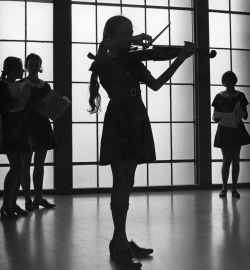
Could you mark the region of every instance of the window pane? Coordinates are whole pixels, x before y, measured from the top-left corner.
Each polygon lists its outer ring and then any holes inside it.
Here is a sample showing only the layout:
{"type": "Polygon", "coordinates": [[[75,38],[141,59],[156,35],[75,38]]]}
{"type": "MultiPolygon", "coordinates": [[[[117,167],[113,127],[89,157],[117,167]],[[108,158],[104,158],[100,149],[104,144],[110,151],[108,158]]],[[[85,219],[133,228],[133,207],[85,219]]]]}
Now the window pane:
{"type": "Polygon", "coordinates": [[[111,17],[116,15],[120,15],[120,7],[104,6],[97,6],[97,16],[98,38],[98,44],[103,38],[103,34],[104,26],[107,20],[111,17]]]}
{"type": "Polygon", "coordinates": [[[210,0],[208,1],[209,5],[209,9],[224,10],[229,10],[229,0],[210,0]]]}
{"type": "Polygon", "coordinates": [[[214,143],[215,135],[217,130],[218,124],[216,123],[212,123],[211,128],[211,141],[212,155],[212,159],[222,159],[222,155],[221,150],[220,148],[214,147],[214,143]]]}
{"type": "Polygon", "coordinates": [[[170,0],[170,6],[179,7],[184,7],[191,8],[192,6],[192,0],[170,0]]]}
{"type": "Polygon", "coordinates": [[[213,59],[210,62],[210,78],[211,84],[217,84],[221,85],[221,80],[222,76],[226,71],[230,70],[230,52],[227,50],[217,50],[217,56],[213,59]]]}
{"type": "Polygon", "coordinates": [[[170,160],[170,124],[151,124],[154,138],[156,152],[156,156],[157,160],[170,160]]]}
{"type": "Polygon", "coordinates": [[[170,121],[170,95],[169,86],[165,85],[158,91],[154,91],[150,89],[149,88],[148,95],[148,111],[149,117],[151,121],[170,121]]]}
{"type": "Polygon", "coordinates": [[[228,14],[214,13],[210,13],[209,16],[209,33],[210,47],[214,47],[229,48],[230,46],[230,33],[229,20],[229,16],[228,14]]]}
{"type": "Polygon", "coordinates": [[[145,33],[145,13],[144,8],[134,8],[136,7],[130,8],[124,7],[122,10],[122,14],[126,17],[130,19],[133,25],[133,31],[134,31],[133,35],[137,35],[143,33],[145,33]]]}
{"type": "Polygon", "coordinates": [[[175,121],[193,121],[193,88],[194,87],[190,86],[173,85],[172,88],[172,120],[175,121]]]}
{"type": "Polygon", "coordinates": [[[193,41],[193,18],[192,12],[188,11],[172,10],[170,14],[171,28],[171,44],[174,45],[184,45],[184,41],[193,41]]]}
{"type": "Polygon", "coordinates": [[[73,0],[71,1],[78,2],[96,2],[96,0],[73,0]]]}
{"type": "MultiPolygon", "coordinates": [[[[250,159],[250,144],[242,146],[241,151],[240,158],[243,159],[250,159]]],[[[249,123],[245,123],[245,126],[249,134],[250,134],[250,125],[249,123]]]]}
{"type": "MultiPolygon", "coordinates": [[[[9,162],[7,156],[4,154],[0,154],[0,164],[9,164],[9,162]]],[[[0,169],[1,171],[2,166],[0,169]]]]}
{"type": "Polygon", "coordinates": [[[42,63],[43,71],[44,72],[39,75],[44,81],[53,81],[53,44],[51,43],[43,43],[31,42],[27,42],[27,55],[31,53],[33,53],[38,54],[42,59],[42,63]]]}
{"type": "Polygon", "coordinates": [[[232,28],[232,48],[249,49],[250,49],[250,40],[249,42],[250,31],[249,27],[250,23],[250,17],[246,15],[236,15],[232,14],[231,16],[232,28]],[[240,32],[239,30],[240,28],[240,32]]]}
{"type": "Polygon", "coordinates": [[[231,10],[234,11],[250,12],[250,4],[249,0],[231,0],[231,10]]]}
{"type": "MultiPolygon", "coordinates": [[[[222,179],[221,172],[222,162],[212,162],[212,184],[222,184],[222,179]]],[[[231,178],[229,175],[229,183],[231,183],[231,178]]]]}
{"type": "MultiPolygon", "coordinates": [[[[159,34],[161,30],[169,24],[169,21],[168,10],[164,9],[163,10],[159,9],[155,9],[149,8],[146,10],[147,14],[147,33],[152,36],[152,38],[156,37],[159,34]],[[157,23],[155,23],[156,17],[157,19],[157,23]]],[[[168,28],[161,34],[154,43],[154,45],[168,45],[169,43],[169,28],[168,28]]]]}
{"type": "Polygon", "coordinates": [[[146,3],[148,5],[160,6],[167,7],[168,5],[168,0],[147,0],[146,3]]]}
{"type": "Polygon", "coordinates": [[[24,40],[25,38],[25,6],[24,2],[20,3],[20,1],[15,1],[11,2],[7,1],[0,1],[0,39],[5,39],[24,40]]]}
{"type": "Polygon", "coordinates": [[[9,170],[9,167],[0,167],[0,179],[1,177],[0,186],[0,190],[3,190],[4,188],[4,182],[6,175],[9,170]]]}
{"type": "Polygon", "coordinates": [[[232,62],[233,70],[236,74],[238,78],[238,84],[241,85],[250,85],[250,75],[249,77],[250,71],[250,65],[249,67],[250,59],[250,55],[248,51],[243,51],[233,50],[232,53],[232,62]]]}
{"type": "Polygon", "coordinates": [[[25,49],[25,43],[23,42],[0,42],[0,68],[2,71],[4,59],[5,60],[8,56],[14,56],[22,59],[24,65],[25,49]]]}
{"type": "Polygon", "coordinates": [[[169,65],[170,61],[147,61],[147,67],[148,69],[151,73],[153,77],[158,78],[165,70],[169,68],[169,65]]]}
{"type": "Polygon", "coordinates": [[[91,115],[87,110],[91,109],[90,108],[88,100],[89,98],[89,84],[72,84],[72,118],[73,122],[95,122],[96,120],[96,115],[94,114],[91,115]]]}
{"type": "Polygon", "coordinates": [[[173,159],[193,159],[194,157],[194,125],[192,124],[174,124],[172,125],[172,129],[173,135],[172,133],[173,145],[173,159]]]}
{"type": "Polygon", "coordinates": [[[112,172],[110,166],[99,166],[99,186],[102,187],[112,187],[113,181],[112,172]]]}
{"type": "Polygon", "coordinates": [[[171,78],[172,83],[193,83],[193,75],[194,77],[193,71],[194,61],[194,57],[189,57],[178,69],[172,77],[172,80],[171,78]]]}
{"type": "Polygon", "coordinates": [[[89,161],[93,162],[97,161],[96,152],[96,125],[94,124],[73,124],[73,162],[89,162],[89,161]]]}
{"type": "Polygon", "coordinates": [[[122,0],[122,4],[126,4],[139,5],[144,5],[144,0],[135,0],[137,1],[133,0],[122,0]]]}
{"type": "Polygon", "coordinates": [[[162,186],[171,185],[171,165],[168,163],[163,163],[165,164],[160,163],[156,164],[149,164],[149,185],[152,186],[162,186]]]}
{"type": "Polygon", "coordinates": [[[93,188],[97,187],[97,170],[96,165],[82,165],[80,166],[73,166],[73,188],[93,188]]]}
{"type": "Polygon", "coordinates": [[[87,56],[89,52],[93,53],[95,56],[96,52],[96,47],[97,46],[93,45],[72,44],[72,81],[75,82],[89,82],[90,80],[91,73],[89,69],[93,61],[93,60],[88,58],[87,56]]]}
{"type": "Polygon", "coordinates": [[[194,163],[174,163],[173,166],[173,184],[176,185],[190,185],[195,183],[194,172],[194,163]]]}
{"type": "Polygon", "coordinates": [[[47,153],[45,161],[45,163],[53,163],[54,161],[54,150],[48,150],[47,153]]]}
{"type": "Polygon", "coordinates": [[[249,183],[250,181],[249,177],[250,173],[250,162],[241,162],[240,165],[240,171],[238,183],[249,183]]]}
{"type": "MultiPolygon", "coordinates": [[[[44,190],[49,189],[54,189],[54,167],[52,166],[44,166],[44,173],[43,188],[44,190]]],[[[31,179],[32,179],[33,174],[34,166],[31,166],[30,171],[31,179]]],[[[33,180],[31,180],[31,185],[31,190],[34,190],[33,180]]]]}
{"type": "Polygon", "coordinates": [[[96,29],[95,10],[95,6],[81,5],[72,5],[72,41],[75,42],[96,42],[96,29]]]}
{"type": "Polygon", "coordinates": [[[53,5],[51,4],[45,3],[47,4],[39,3],[32,3],[28,2],[27,5],[27,39],[30,40],[53,41],[53,5]]]}
{"type": "Polygon", "coordinates": [[[147,169],[146,164],[140,164],[142,165],[138,165],[136,170],[135,177],[135,182],[134,186],[147,186],[147,169]]]}
{"type": "Polygon", "coordinates": [[[120,4],[120,0],[97,0],[98,3],[107,3],[116,4],[120,4]]]}

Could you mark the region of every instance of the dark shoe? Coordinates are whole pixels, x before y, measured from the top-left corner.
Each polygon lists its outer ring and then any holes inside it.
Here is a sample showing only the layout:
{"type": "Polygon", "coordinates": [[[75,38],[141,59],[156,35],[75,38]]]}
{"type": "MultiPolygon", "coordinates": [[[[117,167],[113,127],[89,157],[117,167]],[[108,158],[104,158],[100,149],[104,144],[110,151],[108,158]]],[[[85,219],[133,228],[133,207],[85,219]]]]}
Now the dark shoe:
{"type": "MultiPolygon", "coordinates": [[[[129,243],[130,248],[133,253],[136,257],[145,257],[153,253],[153,249],[149,248],[142,248],[137,245],[132,239],[129,243]]],[[[113,239],[110,241],[109,248],[110,252],[110,256],[112,257],[114,256],[115,244],[114,240],[113,239]]]]}
{"type": "Polygon", "coordinates": [[[152,252],[153,254],[153,249],[149,248],[145,248],[139,247],[132,239],[129,243],[129,245],[132,251],[135,255],[137,257],[144,257],[150,255],[152,252]]]}
{"type": "Polygon", "coordinates": [[[27,211],[23,209],[19,206],[17,204],[11,207],[18,216],[27,216],[28,214],[28,212],[27,211]]]}
{"type": "Polygon", "coordinates": [[[129,269],[133,269],[142,267],[142,266],[141,262],[137,259],[131,250],[132,249],[128,249],[118,252],[114,251],[114,258],[116,262],[120,265],[128,268],[129,269]]]}
{"type": "Polygon", "coordinates": [[[228,190],[224,189],[219,193],[219,197],[227,197],[227,191],[228,190]]]}
{"type": "Polygon", "coordinates": [[[6,218],[13,219],[17,219],[18,216],[14,210],[9,207],[2,207],[0,213],[1,211],[1,217],[2,219],[6,218]]]}
{"type": "Polygon", "coordinates": [[[232,190],[232,197],[239,198],[240,198],[240,194],[238,193],[236,189],[232,190]]]}
{"type": "Polygon", "coordinates": [[[34,211],[35,209],[34,205],[33,205],[32,201],[26,201],[25,204],[25,209],[28,211],[34,211]]]}
{"type": "Polygon", "coordinates": [[[46,199],[41,199],[43,200],[34,200],[33,203],[35,209],[39,209],[39,206],[44,206],[42,207],[46,208],[50,209],[55,207],[57,205],[48,202],[46,199]]]}

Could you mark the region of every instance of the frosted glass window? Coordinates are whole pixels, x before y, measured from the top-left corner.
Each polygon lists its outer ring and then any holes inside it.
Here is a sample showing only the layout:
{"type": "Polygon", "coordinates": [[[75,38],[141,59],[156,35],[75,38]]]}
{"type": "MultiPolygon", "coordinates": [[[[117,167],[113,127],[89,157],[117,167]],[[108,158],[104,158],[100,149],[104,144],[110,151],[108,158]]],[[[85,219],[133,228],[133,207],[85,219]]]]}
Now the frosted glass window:
{"type": "Polygon", "coordinates": [[[95,6],[85,5],[72,5],[72,41],[75,42],[95,42],[96,40],[96,33],[95,6]]]}
{"type": "Polygon", "coordinates": [[[39,74],[39,77],[45,81],[53,81],[53,44],[51,43],[43,43],[31,42],[27,42],[27,55],[31,53],[33,53],[38,54],[42,59],[42,63],[43,71],[44,72],[39,74]]]}
{"type": "Polygon", "coordinates": [[[96,125],[94,124],[73,124],[73,162],[86,162],[91,161],[93,162],[97,160],[96,153],[96,125]]]}
{"type": "Polygon", "coordinates": [[[250,23],[250,19],[249,15],[236,15],[232,14],[231,16],[232,28],[232,48],[249,49],[250,49],[250,39],[249,41],[250,31],[249,27],[250,23]],[[240,28],[240,32],[239,30],[240,28]]]}
{"type": "MultiPolygon", "coordinates": [[[[44,166],[44,173],[43,188],[44,190],[49,189],[54,189],[54,167],[52,166],[44,166]]],[[[31,166],[30,170],[31,182],[31,190],[34,190],[33,179],[33,174],[34,166],[31,166]]]]}
{"type": "Polygon", "coordinates": [[[122,0],[122,4],[126,4],[139,5],[144,5],[144,0],[135,0],[137,1],[133,0],[122,0]]]}
{"type": "Polygon", "coordinates": [[[170,124],[151,124],[152,129],[154,138],[156,154],[156,159],[159,160],[170,160],[171,156],[170,155],[170,124]]]}
{"type": "Polygon", "coordinates": [[[173,124],[172,126],[172,130],[173,150],[173,159],[193,159],[194,157],[194,125],[192,124],[173,124]]]}
{"type": "Polygon", "coordinates": [[[209,9],[222,10],[229,10],[229,0],[210,0],[208,1],[209,5],[209,9]]]}
{"type": "Polygon", "coordinates": [[[24,66],[25,48],[25,43],[23,42],[0,42],[0,70],[2,70],[4,60],[9,56],[14,56],[22,59],[23,60],[23,64],[24,66]]]}
{"type": "Polygon", "coordinates": [[[158,78],[165,70],[169,68],[169,61],[147,61],[147,67],[148,69],[151,73],[153,77],[158,78]]]}
{"type": "Polygon", "coordinates": [[[171,44],[174,45],[184,45],[184,41],[193,41],[193,13],[189,11],[174,10],[170,12],[171,30],[171,44]]]}
{"type": "Polygon", "coordinates": [[[97,1],[95,0],[73,0],[71,1],[78,2],[93,2],[93,3],[97,1]]]}
{"type": "Polygon", "coordinates": [[[174,163],[173,166],[173,184],[176,185],[190,185],[195,184],[194,181],[194,163],[174,163]]]}
{"type": "Polygon", "coordinates": [[[9,164],[9,162],[7,156],[4,154],[0,154],[0,164],[9,164]]]}
{"type": "Polygon", "coordinates": [[[171,185],[171,165],[168,163],[157,163],[153,164],[149,164],[149,185],[152,186],[162,186],[171,185]]]}
{"type": "Polygon", "coordinates": [[[249,0],[231,0],[231,10],[234,11],[249,12],[250,12],[250,4],[249,0]]]}
{"type": "Polygon", "coordinates": [[[96,165],[82,165],[80,166],[73,166],[73,188],[93,188],[97,187],[97,169],[96,165]]]}
{"type": "Polygon", "coordinates": [[[211,84],[217,84],[221,85],[222,84],[221,81],[222,76],[226,71],[230,70],[230,51],[228,50],[217,50],[217,56],[213,59],[210,62],[210,78],[211,84]]]}
{"type": "Polygon", "coordinates": [[[250,65],[249,67],[250,59],[250,55],[248,51],[244,51],[234,50],[232,52],[232,68],[238,78],[238,84],[241,85],[250,85],[250,75],[249,77],[250,71],[250,65]]]}
{"type": "MultiPolygon", "coordinates": [[[[155,9],[150,8],[146,9],[147,17],[147,33],[153,37],[151,38],[153,38],[158,35],[161,30],[169,24],[168,11],[169,10],[163,9],[164,10],[159,9],[155,9]],[[156,21],[156,17],[157,19],[157,24],[156,21]]],[[[165,30],[161,35],[154,43],[154,45],[165,45],[169,44],[169,28],[165,30]]]]}
{"type": "Polygon", "coordinates": [[[134,186],[138,187],[139,186],[147,186],[147,168],[146,164],[140,164],[139,166],[138,164],[135,174],[135,182],[134,186]]]}
{"type": "Polygon", "coordinates": [[[192,0],[170,0],[170,6],[179,7],[191,8],[192,6],[192,0]]]}
{"type": "MultiPolygon", "coordinates": [[[[221,184],[222,186],[222,179],[221,172],[222,162],[212,162],[212,184],[221,184]]],[[[228,183],[232,183],[231,176],[231,169],[230,167],[230,172],[229,179],[228,183]]]]}
{"type": "Polygon", "coordinates": [[[184,85],[186,86],[180,85],[173,85],[172,88],[172,120],[175,121],[193,121],[193,88],[192,86],[184,85]]]}
{"type": "Polygon", "coordinates": [[[94,114],[90,115],[90,114],[87,110],[91,109],[90,108],[88,100],[89,98],[89,84],[72,84],[72,118],[73,122],[95,122],[96,120],[96,115],[94,114]]]}
{"type": "Polygon", "coordinates": [[[9,170],[9,167],[0,167],[0,180],[1,178],[0,185],[0,190],[3,190],[4,188],[4,182],[6,175],[9,170]]]}
{"type": "Polygon", "coordinates": [[[112,187],[113,183],[113,180],[111,168],[110,166],[99,166],[99,186],[102,187],[112,187]]]}
{"type": "Polygon", "coordinates": [[[90,80],[91,73],[89,69],[93,61],[93,60],[88,58],[87,55],[90,52],[95,55],[96,53],[96,46],[94,45],[73,44],[72,44],[72,81],[75,82],[89,82],[90,80]]]}
{"type": "Polygon", "coordinates": [[[146,3],[148,5],[160,6],[167,7],[168,5],[168,0],[147,0],[146,3]]]}
{"type": "Polygon", "coordinates": [[[164,85],[160,90],[156,91],[149,90],[148,93],[148,112],[150,120],[151,121],[170,121],[170,92],[169,87],[168,85],[164,85]]]}
{"type": "Polygon", "coordinates": [[[240,165],[240,170],[238,183],[249,183],[250,181],[249,177],[250,173],[250,163],[249,161],[247,162],[241,162],[240,165]]]}
{"type": "Polygon", "coordinates": [[[122,15],[130,19],[133,25],[133,35],[137,35],[143,33],[145,33],[145,12],[144,8],[134,8],[136,7],[130,8],[124,7],[122,10],[122,15]]]}
{"type": "Polygon", "coordinates": [[[193,69],[194,61],[194,57],[189,57],[189,58],[185,60],[185,61],[178,69],[172,77],[171,81],[173,82],[171,83],[193,83],[194,81],[194,67],[193,69]]]}
{"type": "Polygon", "coordinates": [[[30,40],[39,40],[52,41],[53,39],[53,4],[36,3],[32,3],[28,2],[27,5],[27,39],[30,40]]]}
{"type": "Polygon", "coordinates": [[[212,155],[212,159],[222,159],[222,155],[221,150],[220,148],[214,147],[214,143],[215,135],[217,130],[218,124],[214,122],[211,125],[211,143],[212,155]]]}
{"type": "Polygon", "coordinates": [[[229,20],[229,16],[228,14],[214,13],[210,13],[209,16],[209,31],[210,47],[214,47],[229,48],[230,46],[230,31],[229,20]]]}
{"type": "MultiPolygon", "coordinates": [[[[241,151],[240,158],[243,159],[250,159],[250,144],[242,146],[241,151]]],[[[245,126],[249,134],[250,134],[250,124],[246,123],[245,122],[245,126]]]]}
{"type": "Polygon", "coordinates": [[[97,6],[97,26],[98,30],[97,32],[98,42],[101,42],[103,38],[103,31],[106,21],[111,17],[116,15],[120,15],[120,7],[106,6],[97,6]]]}
{"type": "Polygon", "coordinates": [[[120,0],[97,0],[98,3],[107,3],[116,4],[120,4],[120,0]]]}
{"type": "Polygon", "coordinates": [[[0,1],[0,39],[5,39],[24,40],[25,38],[25,4],[24,2],[16,1],[11,2],[7,1],[0,1]]]}

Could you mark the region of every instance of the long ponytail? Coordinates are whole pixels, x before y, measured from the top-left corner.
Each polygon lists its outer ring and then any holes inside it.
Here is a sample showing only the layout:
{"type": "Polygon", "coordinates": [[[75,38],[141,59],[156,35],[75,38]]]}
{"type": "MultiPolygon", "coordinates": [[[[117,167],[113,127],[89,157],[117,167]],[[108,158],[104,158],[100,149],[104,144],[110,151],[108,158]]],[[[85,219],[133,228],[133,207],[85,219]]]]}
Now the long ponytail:
{"type": "Polygon", "coordinates": [[[87,111],[91,113],[89,114],[97,113],[100,111],[101,97],[100,93],[99,95],[99,90],[100,86],[98,82],[98,74],[96,70],[92,70],[92,72],[90,80],[89,93],[90,93],[89,102],[91,109],[87,111]]]}

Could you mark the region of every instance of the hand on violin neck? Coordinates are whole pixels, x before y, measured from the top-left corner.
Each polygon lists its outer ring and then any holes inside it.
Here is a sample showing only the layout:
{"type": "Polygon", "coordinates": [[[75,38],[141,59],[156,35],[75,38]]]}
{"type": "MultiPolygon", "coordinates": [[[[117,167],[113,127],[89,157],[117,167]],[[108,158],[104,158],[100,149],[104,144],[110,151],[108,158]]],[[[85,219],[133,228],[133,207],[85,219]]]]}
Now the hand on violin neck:
{"type": "Polygon", "coordinates": [[[131,37],[132,44],[136,45],[143,46],[143,48],[149,48],[147,47],[151,46],[152,41],[152,37],[151,36],[144,33],[141,33],[141,34],[133,36],[132,35],[132,39],[131,37]]]}
{"type": "Polygon", "coordinates": [[[179,60],[183,60],[183,61],[190,57],[191,56],[196,52],[196,45],[194,43],[185,41],[185,44],[178,57],[179,60]]]}

